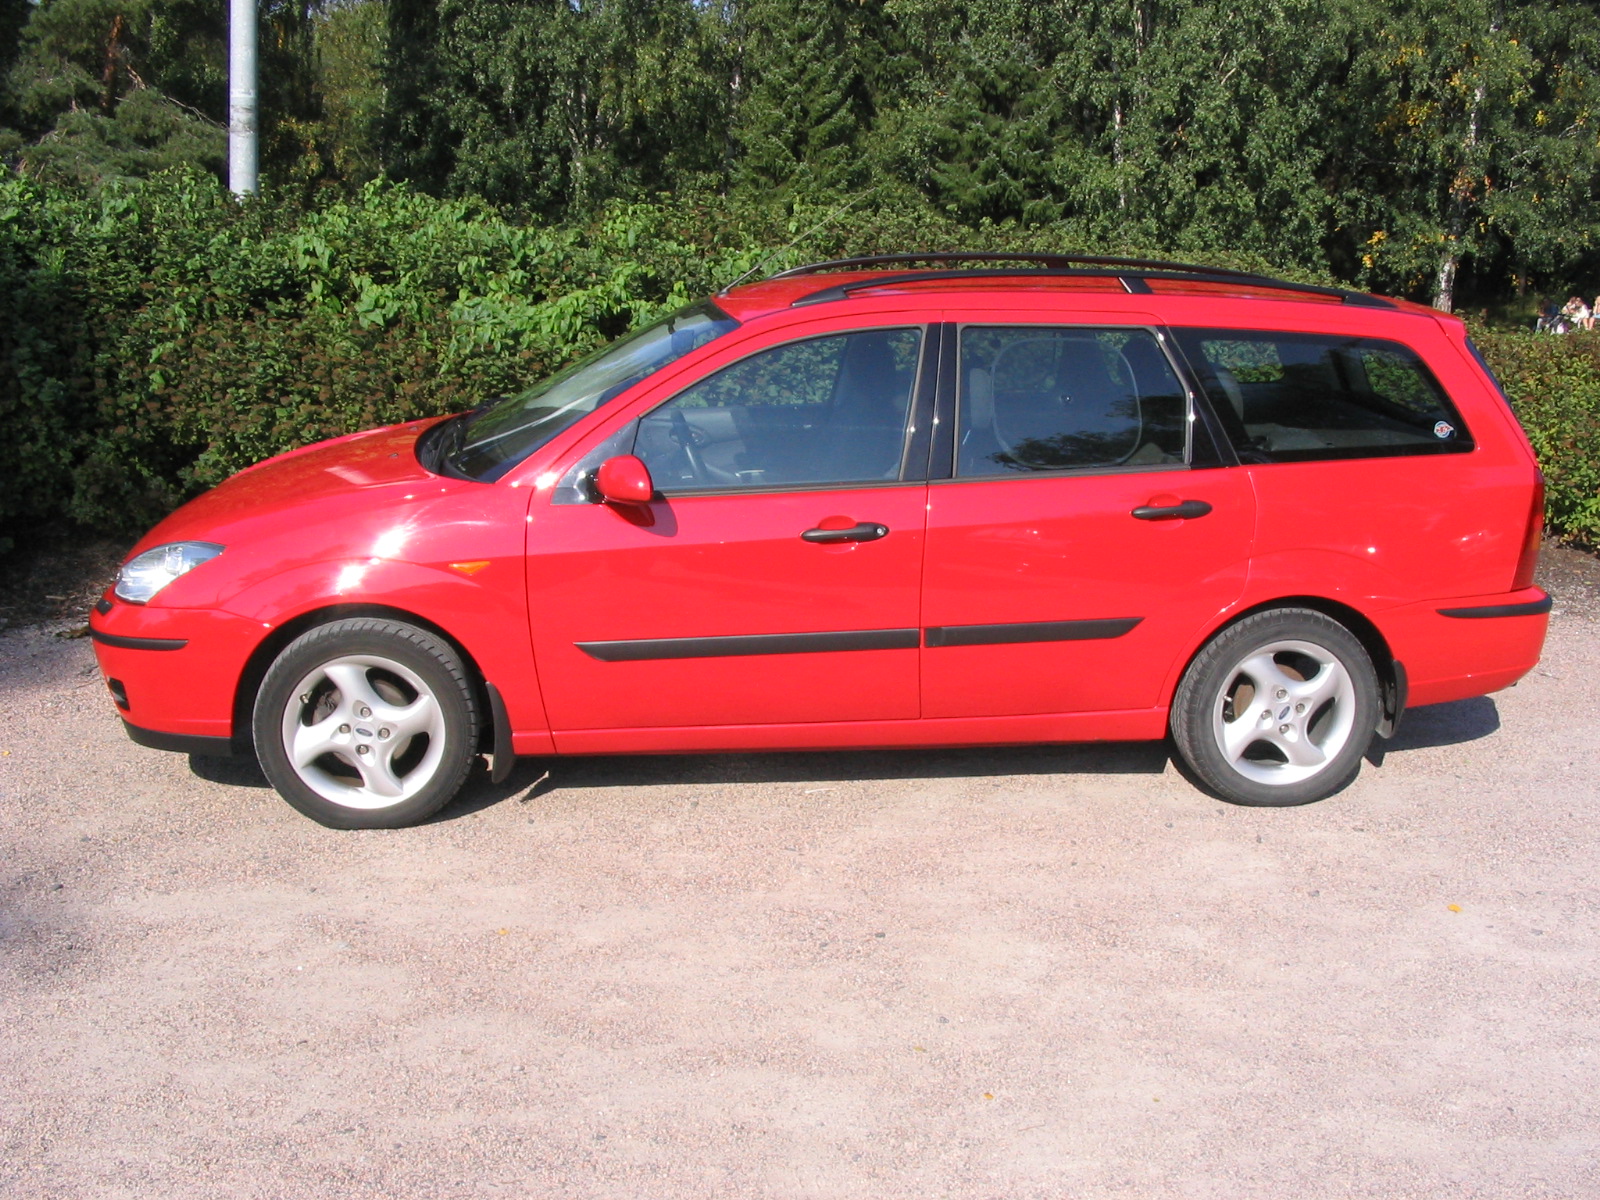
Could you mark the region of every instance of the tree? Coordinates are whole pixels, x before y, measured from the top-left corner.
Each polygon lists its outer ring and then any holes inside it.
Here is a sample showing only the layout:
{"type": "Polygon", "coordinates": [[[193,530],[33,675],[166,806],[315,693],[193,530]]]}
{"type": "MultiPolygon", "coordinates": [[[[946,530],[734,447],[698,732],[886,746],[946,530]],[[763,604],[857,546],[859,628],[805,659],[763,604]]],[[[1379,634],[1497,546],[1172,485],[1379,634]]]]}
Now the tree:
{"type": "MultiPolygon", "coordinates": [[[[24,29],[18,58],[9,75],[15,123],[26,144],[21,150],[22,169],[33,175],[90,186],[111,178],[143,176],[182,163],[220,171],[225,150],[227,68],[224,6],[203,0],[42,0],[24,29]]],[[[270,180],[292,178],[309,151],[309,137],[317,114],[310,0],[265,0],[262,6],[261,86],[263,166],[270,180]]]]}
{"type": "Polygon", "coordinates": [[[1456,304],[1458,273],[1467,261],[1485,268],[1505,258],[1519,275],[1531,267],[1551,268],[1594,244],[1600,225],[1595,209],[1600,173],[1596,120],[1600,117],[1600,27],[1593,4],[1544,0],[1416,0],[1379,28],[1357,64],[1352,95],[1366,97],[1339,115],[1345,136],[1366,138],[1366,151],[1347,145],[1362,187],[1342,214],[1351,225],[1369,229],[1364,262],[1368,274],[1406,286],[1428,287],[1436,306],[1449,312],[1456,304]]]}
{"type": "Polygon", "coordinates": [[[384,56],[387,44],[389,13],[385,0],[357,0],[318,12],[314,28],[316,87],[322,110],[321,136],[332,173],[350,186],[360,186],[382,173],[381,128],[386,99],[383,77],[384,56]]]}
{"type": "Polygon", "coordinates": [[[740,94],[731,133],[740,154],[735,176],[749,188],[847,189],[862,186],[868,177],[859,152],[878,112],[877,80],[892,31],[882,0],[748,0],[738,8],[740,94]]]}
{"type": "Polygon", "coordinates": [[[562,0],[392,0],[386,84],[390,103],[385,129],[386,159],[392,174],[439,192],[478,195],[552,216],[615,196],[642,194],[719,174],[724,156],[728,100],[722,11],[687,0],[602,0],[581,5],[562,0]]]}

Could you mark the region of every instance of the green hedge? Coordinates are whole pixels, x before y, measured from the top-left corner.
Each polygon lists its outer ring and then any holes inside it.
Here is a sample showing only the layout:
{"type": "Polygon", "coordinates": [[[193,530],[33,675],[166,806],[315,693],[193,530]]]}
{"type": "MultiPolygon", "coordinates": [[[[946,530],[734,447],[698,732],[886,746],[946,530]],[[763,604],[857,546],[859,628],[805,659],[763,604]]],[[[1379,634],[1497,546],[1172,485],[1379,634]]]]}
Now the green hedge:
{"type": "MultiPolygon", "coordinates": [[[[135,534],[186,498],[260,458],[317,439],[378,424],[464,408],[524,384],[636,324],[760,267],[767,272],[806,259],[854,253],[950,248],[1068,250],[1051,232],[959,227],[926,211],[874,210],[861,202],[812,211],[736,209],[717,197],[611,206],[584,225],[530,226],[473,201],[432,199],[388,184],[308,209],[272,198],[237,204],[207,175],[176,173],[87,197],[10,178],[0,181],[0,550],[20,529],[63,520],[106,533],[135,534]]],[[[1600,544],[1600,339],[1478,331],[1478,341],[1505,384],[1545,464],[1553,530],[1600,544]]],[[[1267,267],[1242,256],[1229,265],[1267,267]]]]}
{"type": "Polygon", "coordinates": [[[357,199],[309,210],[266,200],[237,205],[208,177],[178,174],[89,198],[9,179],[0,184],[0,479],[0,536],[33,522],[64,517],[85,527],[127,533],[147,525],[181,500],[270,453],[362,427],[473,406],[486,396],[511,389],[750,265],[744,242],[724,245],[702,234],[693,208],[618,206],[587,227],[523,227],[471,202],[433,200],[399,188],[373,186],[357,199]]]}
{"type": "Polygon", "coordinates": [[[1591,548],[1600,547],[1600,333],[1575,333],[1562,336],[1474,329],[1474,339],[1501,382],[1539,458],[1547,483],[1546,521],[1549,531],[1591,548]]]}

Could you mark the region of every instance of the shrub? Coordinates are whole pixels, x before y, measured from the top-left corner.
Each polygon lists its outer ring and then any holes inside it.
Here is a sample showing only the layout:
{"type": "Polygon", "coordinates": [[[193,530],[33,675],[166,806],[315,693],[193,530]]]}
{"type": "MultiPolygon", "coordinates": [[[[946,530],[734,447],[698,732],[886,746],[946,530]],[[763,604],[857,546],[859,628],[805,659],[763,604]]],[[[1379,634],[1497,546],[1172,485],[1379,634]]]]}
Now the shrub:
{"type": "Polygon", "coordinates": [[[14,179],[0,184],[0,413],[9,431],[0,465],[0,532],[55,515],[104,531],[136,532],[187,496],[266,456],[318,439],[378,424],[462,409],[519,387],[615,335],[738,274],[754,256],[737,230],[721,242],[691,206],[616,205],[587,226],[519,226],[475,201],[437,200],[386,184],[309,210],[272,198],[237,204],[209,177],[175,173],[81,197],[14,179]]]}
{"type": "Polygon", "coordinates": [[[1581,333],[1558,336],[1520,331],[1476,330],[1473,337],[1503,386],[1537,454],[1547,482],[1546,521],[1551,532],[1592,548],[1600,546],[1600,335],[1581,333]]]}
{"type": "MultiPolygon", "coordinates": [[[[817,205],[739,206],[716,195],[607,206],[590,221],[547,226],[518,223],[479,201],[434,199],[387,183],[307,208],[281,196],[236,203],[209,175],[176,172],[83,195],[14,178],[0,179],[0,524],[0,551],[18,528],[63,517],[100,532],[137,533],[181,501],[252,462],[310,441],[378,424],[463,409],[522,386],[628,328],[750,272],[767,273],[817,258],[938,249],[1072,251],[1059,229],[964,228],[927,209],[873,208],[871,195],[817,205]]],[[[1552,530],[1600,546],[1600,338],[1477,331],[1478,342],[1502,379],[1545,466],[1552,530]]],[[[1271,269],[1246,257],[1226,265],[1271,269]]]]}

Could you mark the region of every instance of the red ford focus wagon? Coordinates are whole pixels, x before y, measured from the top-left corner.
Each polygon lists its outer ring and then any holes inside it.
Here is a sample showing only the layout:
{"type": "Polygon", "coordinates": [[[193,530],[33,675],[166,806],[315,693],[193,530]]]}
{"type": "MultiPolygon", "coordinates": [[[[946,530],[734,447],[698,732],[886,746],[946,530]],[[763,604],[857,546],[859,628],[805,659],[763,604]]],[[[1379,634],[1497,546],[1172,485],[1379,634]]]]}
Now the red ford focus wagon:
{"type": "Polygon", "coordinates": [[[647,326],[521,393],[471,413],[340,437],[259,463],[175,512],[140,541],[91,619],[99,662],[130,736],[144,745],[192,753],[252,753],[288,803],[331,827],[397,827],[429,817],[458,792],[480,754],[501,780],[519,755],[1022,743],[1168,738],[1199,784],[1234,803],[1283,806],[1321,799],[1351,781],[1373,736],[1390,736],[1406,708],[1481,695],[1512,684],[1538,661],[1551,601],[1531,583],[1542,519],[1542,479],[1518,422],[1458,320],[1412,303],[1209,268],[1134,260],[965,254],[830,261],[729,290],[647,326]]]}

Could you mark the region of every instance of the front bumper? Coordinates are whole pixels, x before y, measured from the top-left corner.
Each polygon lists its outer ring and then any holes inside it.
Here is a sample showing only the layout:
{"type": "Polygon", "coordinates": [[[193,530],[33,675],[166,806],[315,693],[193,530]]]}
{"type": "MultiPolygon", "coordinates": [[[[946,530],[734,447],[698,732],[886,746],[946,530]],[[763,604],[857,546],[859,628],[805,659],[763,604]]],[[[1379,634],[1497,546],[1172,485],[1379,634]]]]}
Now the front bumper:
{"type": "Polygon", "coordinates": [[[90,633],[98,662],[131,738],[141,744],[191,753],[224,753],[243,748],[249,729],[235,729],[234,710],[236,691],[250,655],[270,628],[259,622],[218,610],[180,609],[134,605],[117,601],[108,593],[91,614],[90,633]]]}

